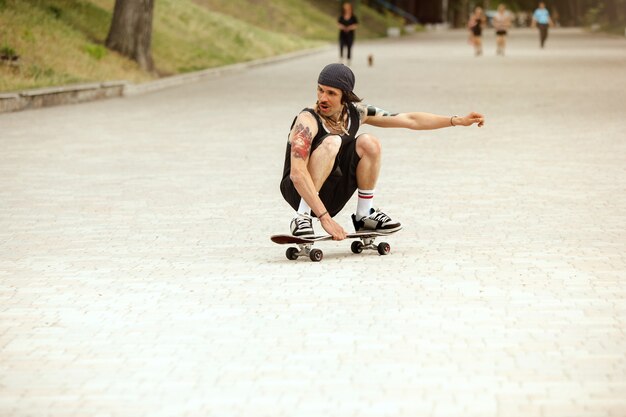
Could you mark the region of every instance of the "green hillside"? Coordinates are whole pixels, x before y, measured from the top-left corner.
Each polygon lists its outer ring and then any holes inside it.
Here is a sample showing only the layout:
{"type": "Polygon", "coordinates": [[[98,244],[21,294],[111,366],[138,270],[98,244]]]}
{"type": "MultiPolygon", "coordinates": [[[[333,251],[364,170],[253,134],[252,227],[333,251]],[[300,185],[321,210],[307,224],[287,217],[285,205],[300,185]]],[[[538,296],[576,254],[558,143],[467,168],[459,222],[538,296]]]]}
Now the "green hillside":
{"type": "MultiPolygon", "coordinates": [[[[10,65],[4,61],[0,66],[0,91],[11,91],[55,85],[111,80],[147,81],[157,77],[193,71],[271,56],[323,45],[336,40],[336,18],[339,2],[335,0],[156,0],[153,28],[152,54],[157,68],[157,74],[150,74],[143,71],[133,62],[104,47],[112,16],[114,0],[0,0],[0,55],[19,55],[17,64],[10,65]]],[[[358,33],[359,39],[379,37],[385,35],[387,22],[384,17],[362,5],[356,12],[362,23],[358,33]]]]}

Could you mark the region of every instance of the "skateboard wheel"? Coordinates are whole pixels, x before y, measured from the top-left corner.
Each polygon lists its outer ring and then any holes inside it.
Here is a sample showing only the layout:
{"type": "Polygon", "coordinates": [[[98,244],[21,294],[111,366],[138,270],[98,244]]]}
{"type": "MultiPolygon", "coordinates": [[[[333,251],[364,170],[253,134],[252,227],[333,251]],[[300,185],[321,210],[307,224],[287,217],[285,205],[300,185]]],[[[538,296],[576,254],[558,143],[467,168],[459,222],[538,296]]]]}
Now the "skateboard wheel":
{"type": "Polygon", "coordinates": [[[390,253],[390,246],[389,244],[385,242],[382,242],[378,244],[377,249],[379,254],[382,255],[386,255],[390,253]]]}
{"type": "Polygon", "coordinates": [[[316,262],[317,262],[321,261],[323,257],[323,253],[322,250],[318,249],[312,249],[310,253],[310,257],[311,261],[316,262]]]}
{"type": "Polygon", "coordinates": [[[351,251],[356,254],[358,254],[362,252],[363,250],[363,246],[362,242],[358,241],[353,241],[351,245],[351,251]]]}
{"type": "Polygon", "coordinates": [[[286,257],[290,260],[297,260],[298,256],[298,249],[294,247],[291,247],[286,250],[286,257]]]}

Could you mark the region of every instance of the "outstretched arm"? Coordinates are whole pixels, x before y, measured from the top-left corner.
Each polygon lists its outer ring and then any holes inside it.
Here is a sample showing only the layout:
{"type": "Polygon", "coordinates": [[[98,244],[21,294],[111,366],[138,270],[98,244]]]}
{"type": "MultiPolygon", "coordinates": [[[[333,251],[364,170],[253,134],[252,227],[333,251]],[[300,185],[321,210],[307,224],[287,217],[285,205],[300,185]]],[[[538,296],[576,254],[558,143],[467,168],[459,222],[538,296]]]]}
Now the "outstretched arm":
{"type": "Polygon", "coordinates": [[[358,104],[357,108],[361,117],[361,122],[379,127],[386,127],[405,128],[415,130],[430,130],[455,126],[469,126],[476,124],[481,128],[484,123],[484,115],[474,112],[472,112],[465,116],[447,116],[421,112],[417,112],[393,114],[381,109],[363,104],[358,104]]]}

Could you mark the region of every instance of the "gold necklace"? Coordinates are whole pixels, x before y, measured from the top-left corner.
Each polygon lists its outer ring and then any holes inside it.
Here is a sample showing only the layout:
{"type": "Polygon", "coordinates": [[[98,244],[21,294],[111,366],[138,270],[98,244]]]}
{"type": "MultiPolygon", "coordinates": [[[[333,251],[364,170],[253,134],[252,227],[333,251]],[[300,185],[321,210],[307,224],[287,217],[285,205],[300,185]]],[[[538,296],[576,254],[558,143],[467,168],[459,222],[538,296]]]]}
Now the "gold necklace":
{"type": "Polygon", "coordinates": [[[318,114],[326,123],[330,131],[338,131],[348,135],[348,131],[344,128],[345,122],[345,105],[342,110],[338,119],[334,120],[330,117],[325,116],[319,113],[318,114]]]}

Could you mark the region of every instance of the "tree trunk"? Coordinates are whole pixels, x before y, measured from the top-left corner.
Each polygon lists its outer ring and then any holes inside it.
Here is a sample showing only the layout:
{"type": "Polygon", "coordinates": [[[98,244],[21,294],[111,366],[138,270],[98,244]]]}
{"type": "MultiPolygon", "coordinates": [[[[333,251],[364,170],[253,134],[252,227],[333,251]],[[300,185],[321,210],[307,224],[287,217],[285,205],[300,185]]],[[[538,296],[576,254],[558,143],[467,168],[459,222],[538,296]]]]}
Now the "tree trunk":
{"type": "Polygon", "coordinates": [[[154,65],[151,53],[151,41],[154,0],[116,0],[114,10],[111,26],[106,41],[106,46],[136,61],[142,69],[149,71],[154,71],[154,65]]]}
{"type": "Polygon", "coordinates": [[[582,17],[580,14],[580,8],[578,4],[580,2],[577,0],[570,0],[568,1],[569,9],[569,19],[570,17],[569,24],[572,26],[577,26],[581,24],[579,23],[583,21],[582,17]]]}
{"type": "Polygon", "coordinates": [[[605,0],[605,8],[604,12],[607,17],[608,21],[609,24],[613,25],[617,25],[618,21],[619,21],[618,17],[619,15],[617,5],[615,0],[605,0]]]}

